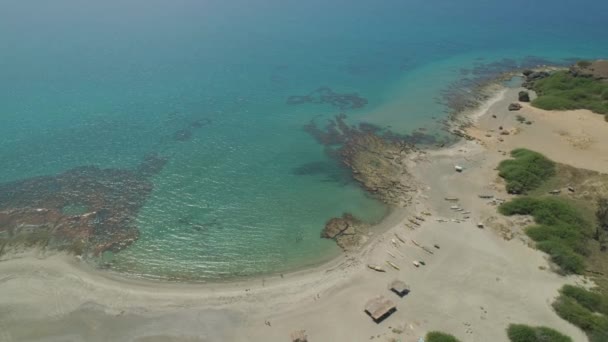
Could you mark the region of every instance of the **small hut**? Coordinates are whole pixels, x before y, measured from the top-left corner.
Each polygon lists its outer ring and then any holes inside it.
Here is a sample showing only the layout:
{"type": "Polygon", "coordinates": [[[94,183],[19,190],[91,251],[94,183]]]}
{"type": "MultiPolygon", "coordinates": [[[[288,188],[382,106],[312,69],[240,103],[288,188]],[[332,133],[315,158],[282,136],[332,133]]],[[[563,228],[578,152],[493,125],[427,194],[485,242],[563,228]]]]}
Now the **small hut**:
{"type": "Polygon", "coordinates": [[[404,297],[406,295],[410,292],[409,286],[404,282],[400,280],[395,280],[389,284],[389,289],[400,297],[404,297]]]}
{"type": "Polygon", "coordinates": [[[394,303],[383,296],[378,296],[368,301],[365,306],[365,312],[375,321],[373,322],[379,323],[396,311],[396,307],[394,303]]]}

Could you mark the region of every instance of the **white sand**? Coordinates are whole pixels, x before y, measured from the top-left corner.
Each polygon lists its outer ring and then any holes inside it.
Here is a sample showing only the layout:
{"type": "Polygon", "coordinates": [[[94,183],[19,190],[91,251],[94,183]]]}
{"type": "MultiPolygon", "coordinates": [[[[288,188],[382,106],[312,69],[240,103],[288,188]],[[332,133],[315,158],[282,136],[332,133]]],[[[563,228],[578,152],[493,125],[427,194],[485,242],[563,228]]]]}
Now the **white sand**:
{"type": "Polygon", "coordinates": [[[607,155],[608,126],[601,116],[581,111],[570,113],[550,113],[526,107],[519,113],[536,122],[531,126],[516,124],[514,114],[506,111],[507,104],[515,99],[517,90],[508,90],[493,98],[479,119],[479,127],[470,129],[483,141],[463,142],[451,148],[410,157],[409,162],[412,174],[429,187],[422,189],[408,217],[425,210],[432,213],[421,226],[413,230],[406,227],[402,212],[394,215],[382,224],[386,226],[361,252],[340,258],[317,268],[277,277],[226,284],[193,285],[128,280],[92,270],[73,257],[58,255],[42,258],[31,255],[0,263],[0,341],[289,341],[290,331],[305,329],[311,341],[352,341],[387,340],[415,341],[429,330],[440,330],[452,333],[464,341],[507,341],[505,329],[511,322],[549,326],[568,334],[576,341],[587,341],[582,332],[557,316],[551,309],[551,303],[564,283],[581,283],[581,279],[574,277],[565,278],[543,268],[549,268],[545,255],[528,247],[519,236],[507,242],[492,228],[478,229],[476,222],[488,222],[497,216],[495,208],[477,195],[489,193],[506,197],[496,182],[496,164],[505,157],[499,151],[524,146],[543,152],[553,159],[601,171],[608,171],[608,160],[597,157],[607,155]],[[397,303],[397,312],[378,325],[362,312],[367,299],[382,294],[397,303]],[[469,220],[461,223],[435,221],[441,217],[448,219],[464,216],[450,209],[446,196],[459,196],[461,207],[471,212],[469,220]],[[387,290],[387,284],[394,279],[402,279],[410,285],[412,292],[401,300],[387,290]],[[520,134],[503,136],[504,142],[498,142],[496,133],[484,136],[499,123],[508,128],[522,127],[520,134]],[[387,273],[377,273],[365,267],[368,262],[386,267],[387,273]],[[432,256],[412,243],[412,238],[435,251],[432,256]],[[395,232],[408,242],[394,246],[395,232]],[[386,264],[387,259],[402,268],[398,272],[386,264]],[[466,168],[463,173],[453,172],[455,163],[466,168]],[[426,266],[414,267],[413,260],[425,260],[426,266]],[[586,139],[567,140],[578,136],[591,137],[586,139]]]}

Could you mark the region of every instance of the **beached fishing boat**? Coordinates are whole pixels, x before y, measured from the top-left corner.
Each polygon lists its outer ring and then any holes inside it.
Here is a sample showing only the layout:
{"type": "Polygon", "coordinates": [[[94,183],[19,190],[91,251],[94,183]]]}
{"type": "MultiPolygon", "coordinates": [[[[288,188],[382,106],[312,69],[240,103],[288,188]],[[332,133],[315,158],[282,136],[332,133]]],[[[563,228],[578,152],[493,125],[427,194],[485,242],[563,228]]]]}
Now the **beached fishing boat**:
{"type": "Polygon", "coordinates": [[[397,270],[400,270],[400,268],[395,264],[389,261],[386,261],[386,263],[392,267],[397,270]]]}
{"type": "Polygon", "coordinates": [[[376,265],[368,264],[367,267],[375,271],[380,272],[386,272],[386,270],[380,266],[376,265]]]}

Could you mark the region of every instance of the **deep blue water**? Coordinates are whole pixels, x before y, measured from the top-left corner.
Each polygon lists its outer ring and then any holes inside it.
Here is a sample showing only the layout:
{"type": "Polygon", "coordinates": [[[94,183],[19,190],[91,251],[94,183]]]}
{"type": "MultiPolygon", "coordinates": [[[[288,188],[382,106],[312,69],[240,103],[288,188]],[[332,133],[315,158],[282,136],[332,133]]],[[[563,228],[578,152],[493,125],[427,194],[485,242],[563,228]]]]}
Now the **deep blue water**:
{"type": "Polygon", "coordinates": [[[155,189],[137,219],[141,237],[133,246],[108,258],[116,270],[152,277],[213,278],[279,272],[323,261],[339,252],[332,242],[318,238],[325,220],[349,211],[370,222],[381,220],[388,208],[363,193],[301,128],[313,118],[321,121],[342,111],[330,105],[286,105],[286,99],[293,95],[304,95],[324,85],[339,93],[357,93],[368,100],[366,107],[346,111],[350,122],[367,121],[405,134],[423,126],[434,133],[447,109],[436,100],[444,89],[463,76],[461,70],[506,59],[522,61],[534,56],[558,62],[572,58],[608,57],[608,2],[595,0],[569,1],[395,0],[377,1],[115,1],[93,2],[58,0],[50,2],[1,0],[0,5],[0,182],[58,173],[82,165],[121,168],[136,166],[147,153],[155,152],[170,158],[167,167],[153,179],[155,189]],[[210,123],[192,130],[190,139],[174,139],[191,122],[202,119],[210,123]],[[296,172],[311,162],[318,166],[313,173],[296,172]]]}

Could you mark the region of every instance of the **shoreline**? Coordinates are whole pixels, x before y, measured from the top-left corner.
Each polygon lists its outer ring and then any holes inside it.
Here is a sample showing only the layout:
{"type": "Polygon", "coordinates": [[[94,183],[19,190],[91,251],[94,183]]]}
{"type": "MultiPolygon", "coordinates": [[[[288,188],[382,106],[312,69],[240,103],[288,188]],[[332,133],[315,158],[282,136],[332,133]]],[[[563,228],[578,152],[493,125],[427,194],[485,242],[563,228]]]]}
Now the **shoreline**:
{"type": "MultiPolygon", "coordinates": [[[[176,341],[232,340],[237,341],[282,341],[288,338],[290,330],[305,329],[313,340],[367,340],[372,336],[417,338],[429,330],[444,329],[468,341],[506,340],[504,324],[527,322],[555,327],[582,342],[584,334],[559,318],[550,308],[550,300],[564,283],[581,283],[580,277],[562,277],[540,267],[548,267],[545,254],[528,247],[518,234],[507,241],[490,223],[484,231],[475,227],[475,222],[485,222],[496,215],[495,209],[474,195],[474,191],[490,191],[506,196],[494,180],[496,162],[504,159],[493,133],[491,139],[483,135],[471,140],[460,139],[455,144],[436,150],[423,150],[404,157],[404,164],[421,185],[408,208],[398,209],[373,228],[374,234],[357,252],[343,253],[324,263],[287,273],[225,282],[190,283],[128,278],[91,268],[74,257],[58,254],[39,260],[34,254],[0,263],[0,292],[13,294],[0,300],[0,304],[12,311],[9,320],[0,320],[0,327],[7,328],[8,340],[29,336],[25,329],[50,318],[61,327],[71,327],[78,322],[74,315],[85,313],[111,327],[123,320],[131,323],[159,322],[158,327],[144,331],[122,326],[124,336],[143,338],[170,336],[176,341]],[[398,311],[383,324],[376,325],[361,312],[362,304],[372,295],[384,292],[385,284],[396,277],[406,279],[413,292],[400,302],[398,311]],[[461,199],[460,206],[472,209],[471,219],[457,223],[435,221],[457,217],[443,197],[467,192],[471,195],[461,199]],[[396,271],[388,267],[384,275],[366,269],[368,263],[385,264],[384,260],[392,260],[402,268],[396,271]],[[413,229],[407,227],[407,217],[427,210],[433,215],[413,229]],[[432,257],[416,247],[412,241],[426,245],[441,244],[432,257]],[[319,317],[341,316],[336,326],[327,327],[319,317]],[[211,325],[183,318],[194,313],[199,317],[210,317],[211,325]],[[186,323],[178,330],[162,330],[181,318],[186,323]],[[466,166],[464,174],[454,173],[453,166],[456,161],[466,166]],[[410,261],[426,259],[428,266],[416,269],[410,261]],[[405,239],[403,243],[394,242],[394,233],[405,239]],[[402,332],[387,331],[388,325],[402,332]]],[[[488,114],[497,113],[506,120],[515,115],[506,111],[505,105],[518,89],[503,87],[474,110],[463,114],[471,122],[467,133],[490,132],[484,125],[495,124],[488,114]]],[[[527,136],[522,133],[508,136],[514,140],[527,136]]],[[[525,129],[536,130],[536,124],[525,129]]]]}
{"type": "Polygon", "coordinates": [[[342,252],[326,261],[313,265],[305,266],[282,273],[265,274],[248,276],[241,278],[216,279],[197,281],[169,280],[132,276],[124,273],[99,269],[92,264],[75,255],[65,252],[56,251],[50,252],[43,252],[36,248],[28,251],[12,255],[7,259],[0,261],[0,269],[6,264],[16,264],[20,267],[40,268],[41,269],[48,268],[54,271],[62,271],[76,273],[82,275],[89,275],[101,284],[110,287],[121,284],[142,290],[153,290],[155,296],[159,290],[170,292],[176,290],[189,290],[195,292],[203,292],[220,289],[234,291],[241,291],[247,288],[251,288],[253,283],[264,284],[263,288],[272,289],[272,286],[282,286],[286,279],[290,281],[299,281],[312,275],[322,277],[324,273],[330,272],[334,269],[342,267],[349,259],[363,257],[380,236],[404,220],[409,213],[409,208],[391,208],[389,214],[378,223],[372,226],[373,236],[363,245],[356,250],[342,252]],[[40,253],[46,254],[40,257],[40,253]]]}

